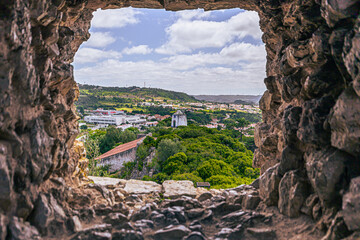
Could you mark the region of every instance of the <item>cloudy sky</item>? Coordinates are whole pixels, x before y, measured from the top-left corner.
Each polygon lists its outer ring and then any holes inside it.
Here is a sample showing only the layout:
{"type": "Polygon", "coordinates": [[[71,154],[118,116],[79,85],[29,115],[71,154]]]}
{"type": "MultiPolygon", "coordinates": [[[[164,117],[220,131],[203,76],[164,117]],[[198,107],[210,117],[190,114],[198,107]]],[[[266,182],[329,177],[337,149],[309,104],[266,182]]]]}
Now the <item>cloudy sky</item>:
{"type": "Polygon", "coordinates": [[[262,94],[265,89],[263,81],[265,74],[265,49],[261,39],[262,34],[259,27],[259,19],[257,13],[236,9],[204,12],[203,10],[192,10],[176,12],[171,12],[163,10],[124,8],[115,10],[95,11],[90,31],[91,35],[90,39],[82,44],[75,57],[74,65],[75,69],[75,80],[80,83],[105,86],[140,86],[153,87],[185,92],[189,94],[262,94]]]}

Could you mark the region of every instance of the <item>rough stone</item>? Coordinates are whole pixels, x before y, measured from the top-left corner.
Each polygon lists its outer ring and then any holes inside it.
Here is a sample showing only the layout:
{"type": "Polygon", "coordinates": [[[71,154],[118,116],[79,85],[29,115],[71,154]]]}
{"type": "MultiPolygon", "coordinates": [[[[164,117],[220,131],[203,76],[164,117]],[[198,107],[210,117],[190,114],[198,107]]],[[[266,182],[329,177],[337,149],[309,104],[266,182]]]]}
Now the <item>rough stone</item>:
{"type": "MultiPolygon", "coordinates": [[[[341,209],[341,194],[347,191],[350,179],[360,175],[353,169],[357,166],[352,158],[358,158],[358,100],[355,94],[360,95],[359,55],[360,35],[359,2],[354,0],[258,1],[253,0],[233,1],[214,1],[210,0],[194,1],[177,0],[161,1],[156,0],[130,1],[111,0],[43,1],[14,0],[0,2],[0,140],[0,190],[3,194],[0,199],[2,215],[6,216],[6,230],[11,228],[10,220],[15,215],[36,223],[44,236],[48,225],[52,229],[54,223],[61,223],[63,216],[60,206],[68,219],[77,210],[82,221],[92,214],[78,209],[83,208],[90,209],[96,204],[114,204],[111,193],[106,200],[101,194],[71,194],[80,177],[79,172],[79,155],[72,149],[78,130],[77,118],[74,103],[80,93],[74,80],[72,62],[80,45],[90,37],[89,30],[93,12],[97,9],[110,9],[126,7],[164,8],[168,10],[178,10],[202,8],[206,10],[238,8],[258,11],[267,56],[266,75],[265,81],[267,88],[260,102],[263,120],[255,129],[255,142],[258,147],[255,151],[253,165],[260,168],[265,175],[260,180],[260,197],[269,205],[277,205],[277,190],[280,176],[291,170],[300,170],[301,166],[291,164],[277,173],[264,172],[283,159],[281,155],[284,151],[306,153],[305,157],[308,177],[320,201],[313,206],[312,215],[316,219],[332,209],[341,209]],[[64,178],[67,187],[54,184],[50,179],[55,176],[64,178]],[[56,200],[56,204],[51,203],[51,194],[56,200]]],[[[244,232],[244,227],[239,225],[229,235],[235,238],[244,232]]],[[[114,210],[110,207],[94,208],[105,215],[114,210]]],[[[184,208],[189,209],[199,203],[183,201],[184,208]]],[[[336,231],[343,226],[339,220],[329,231],[336,231]]],[[[330,214],[325,227],[329,227],[336,214],[330,214]]],[[[144,202],[129,201],[129,205],[136,207],[144,202]]],[[[108,184],[109,189],[115,186],[122,187],[126,184],[108,184]]],[[[93,230],[92,235],[97,236],[98,230],[93,230]]],[[[89,190],[79,187],[83,193],[89,190]]]]}
{"type": "MultiPolygon", "coordinates": [[[[289,105],[284,111],[284,115],[282,119],[282,130],[285,141],[287,144],[296,143],[298,140],[297,135],[297,131],[299,127],[300,119],[302,111],[302,107],[295,107],[291,105],[289,105]]],[[[291,151],[290,148],[289,151],[291,151]]]]}
{"type": "Polygon", "coordinates": [[[120,225],[125,223],[129,220],[128,219],[124,214],[120,213],[111,213],[106,216],[105,217],[103,221],[106,223],[110,224],[114,226],[120,225]]]}
{"type": "Polygon", "coordinates": [[[37,229],[29,224],[28,222],[24,222],[20,219],[13,217],[11,222],[10,223],[8,231],[9,231],[8,235],[9,239],[23,240],[28,239],[35,239],[33,240],[41,239],[40,235],[37,229]]]}
{"type": "Polygon", "coordinates": [[[208,199],[210,199],[214,196],[209,192],[204,192],[206,193],[202,193],[197,199],[201,202],[202,202],[208,199]]]}
{"type": "Polygon", "coordinates": [[[112,234],[112,240],[121,240],[125,239],[134,240],[142,240],[144,239],[143,234],[137,231],[131,230],[127,230],[123,229],[122,231],[116,232],[112,234]]]}
{"type": "Polygon", "coordinates": [[[186,211],[186,214],[189,219],[199,218],[200,217],[204,214],[205,210],[200,208],[196,209],[192,209],[188,211],[186,211]]]}
{"type": "Polygon", "coordinates": [[[134,223],[134,227],[139,230],[143,233],[150,231],[154,228],[154,224],[153,221],[144,219],[140,220],[139,220],[134,223]]]}
{"type": "Polygon", "coordinates": [[[34,211],[30,217],[31,219],[31,223],[39,229],[42,233],[46,233],[46,229],[50,222],[53,218],[53,210],[50,208],[49,203],[47,198],[44,194],[40,194],[38,199],[36,203],[34,211]]]}
{"type": "Polygon", "coordinates": [[[262,240],[268,240],[277,239],[275,231],[271,229],[267,228],[247,228],[246,230],[248,234],[255,239],[262,240]]]}
{"type": "Polygon", "coordinates": [[[243,209],[252,210],[256,209],[261,199],[260,198],[258,195],[245,195],[242,201],[242,205],[243,209]]]}
{"type": "Polygon", "coordinates": [[[74,232],[78,232],[82,230],[82,225],[80,221],[78,216],[75,216],[71,217],[70,221],[71,229],[74,232]]]}
{"type": "Polygon", "coordinates": [[[6,229],[7,224],[6,220],[7,220],[5,216],[1,214],[0,215],[0,237],[1,239],[5,239],[7,234],[7,227],[6,229]]]}
{"type": "Polygon", "coordinates": [[[313,216],[313,214],[312,214],[314,206],[319,202],[319,198],[318,198],[317,194],[312,194],[308,196],[303,205],[301,209],[301,212],[309,216],[313,216]]]}
{"type": "Polygon", "coordinates": [[[268,206],[277,205],[277,204],[279,197],[278,187],[281,179],[277,172],[278,165],[268,169],[260,178],[260,184],[259,193],[261,198],[268,206]]]}
{"type": "Polygon", "coordinates": [[[137,211],[133,213],[133,215],[129,218],[133,221],[135,221],[145,218],[150,215],[151,211],[151,209],[150,205],[147,204],[137,211]]]}
{"type": "Polygon", "coordinates": [[[132,180],[128,180],[125,185],[124,190],[130,194],[142,194],[160,192],[162,191],[162,187],[161,185],[154,182],[148,181],[132,180]]]}
{"type": "Polygon", "coordinates": [[[307,154],[305,158],[306,160],[306,168],[308,176],[312,186],[319,197],[319,198],[324,205],[333,205],[341,201],[339,191],[342,186],[346,180],[345,177],[345,162],[352,158],[351,156],[339,150],[329,148],[307,154]]]}
{"type": "Polygon", "coordinates": [[[258,178],[254,180],[250,185],[251,186],[255,188],[255,189],[259,189],[260,179],[258,178]]]}
{"type": "Polygon", "coordinates": [[[308,195],[309,187],[305,179],[299,171],[291,171],[287,172],[281,180],[279,186],[279,198],[278,207],[281,213],[290,217],[295,217],[299,216],[301,208],[305,200],[308,195]]]}
{"type": "Polygon", "coordinates": [[[332,97],[327,96],[319,99],[315,99],[305,102],[305,103],[302,109],[302,114],[300,119],[299,128],[297,132],[297,137],[303,142],[310,145],[321,146],[325,146],[330,144],[330,138],[331,134],[328,128],[324,128],[324,124],[332,106],[334,105],[334,101],[332,97]]]}
{"type": "Polygon", "coordinates": [[[196,189],[192,181],[181,181],[167,180],[163,182],[164,196],[166,198],[177,198],[183,196],[197,197],[196,196],[196,189]]]}
{"type": "Polygon", "coordinates": [[[161,213],[164,214],[167,219],[175,219],[180,223],[185,223],[186,221],[184,210],[184,207],[174,206],[175,207],[171,207],[164,209],[161,210],[161,213]]]}
{"type": "Polygon", "coordinates": [[[356,177],[358,178],[353,178],[351,181],[349,190],[343,197],[342,205],[344,220],[349,230],[353,231],[357,230],[358,232],[360,229],[360,177],[356,177]]]}
{"type": "Polygon", "coordinates": [[[291,170],[301,169],[303,167],[304,163],[303,157],[303,153],[294,147],[286,146],[283,151],[281,156],[280,165],[279,163],[278,174],[283,175],[287,172],[291,170]]]}
{"type": "Polygon", "coordinates": [[[360,154],[360,97],[356,94],[352,88],[348,88],[341,94],[336,103],[333,109],[333,113],[330,120],[331,132],[331,145],[337,148],[347,152],[355,156],[359,156],[360,154]]]}
{"type": "Polygon", "coordinates": [[[3,211],[7,211],[11,207],[12,201],[11,197],[12,187],[9,172],[7,165],[6,156],[0,154],[0,207],[3,211]]]}
{"type": "Polygon", "coordinates": [[[186,240],[205,240],[206,238],[199,232],[192,232],[188,237],[187,235],[186,240]]]}
{"type": "Polygon", "coordinates": [[[164,240],[170,240],[175,239],[173,240],[179,239],[179,240],[183,238],[184,236],[188,235],[191,231],[186,227],[182,225],[175,226],[171,226],[171,225],[166,228],[162,229],[159,230],[154,233],[154,237],[155,239],[164,240]]]}
{"type": "Polygon", "coordinates": [[[155,214],[153,214],[154,212],[151,215],[151,219],[155,224],[156,225],[161,225],[165,224],[166,217],[165,216],[165,215],[157,213],[155,214]]]}

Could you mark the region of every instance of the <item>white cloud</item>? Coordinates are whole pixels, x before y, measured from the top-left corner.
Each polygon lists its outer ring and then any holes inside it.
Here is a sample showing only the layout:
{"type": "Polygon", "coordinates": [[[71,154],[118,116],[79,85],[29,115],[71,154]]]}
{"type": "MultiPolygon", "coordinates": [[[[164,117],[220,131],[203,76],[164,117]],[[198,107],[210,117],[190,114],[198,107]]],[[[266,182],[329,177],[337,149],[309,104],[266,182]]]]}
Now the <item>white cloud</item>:
{"type": "Polygon", "coordinates": [[[139,23],[139,20],[136,15],[140,15],[144,13],[139,11],[132,8],[120,8],[122,9],[101,10],[97,10],[97,11],[93,13],[93,19],[91,23],[93,28],[121,28],[127,25],[139,23]]]}
{"type": "Polygon", "coordinates": [[[260,39],[262,34],[259,28],[259,18],[257,12],[245,11],[238,14],[230,18],[229,20],[220,22],[199,20],[193,20],[181,17],[172,25],[166,29],[166,33],[169,39],[167,42],[156,50],[157,53],[164,54],[189,53],[196,49],[212,47],[217,48],[223,47],[227,44],[234,40],[243,38],[247,36],[250,36],[256,39],[260,39]]]}
{"type": "Polygon", "coordinates": [[[121,52],[124,54],[129,54],[127,55],[134,54],[143,54],[143,55],[151,53],[154,50],[150,48],[149,49],[148,45],[137,45],[139,46],[135,46],[131,48],[126,48],[121,52]]]}
{"type": "Polygon", "coordinates": [[[127,61],[121,61],[114,59],[110,59],[99,63],[94,66],[81,68],[75,71],[75,79],[81,83],[109,86],[143,86],[144,81],[148,86],[186,92],[190,94],[232,94],[260,94],[265,90],[263,82],[265,75],[265,60],[252,63],[240,63],[237,67],[217,66],[210,66],[203,62],[199,63],[201,59],[205,59],[204,55],[199,54],[190,57],[191,59],[166,59],[162,61],[141,61],[137,62],[127,61]],[[193,62],[194,66],[189,67],[193,62]]]}
{"type": "MultiPolygon", "coordinates": [[[[75,59],[75,78],[78,82],[83,83],[107,86],[143,86],[144,82],[149,86],[185,92],[191,94],[261,94],[265,89],[263,82],[265,75],[266,52],[263,44],[258,45],[242,42],[243,37],[250,36],[257,40],[261,39],[261,33],[258,22],[258,15],[254,12],[242,12],[222,22],[210,21],[216,14],[199,10],[194,11],[183,11],[175,13],[177,20],[171,26],[166,29],[167,41],[164,45],[155,50],[146,45],[141,45],[125,48],[121,52],[100,50],[88,47],[104,47],[111,43],[112,35],[102,32],[107,40],[100,39],[91,43],[91,39],[77,53],[75,59]],[[120,59],[123,55],[125,59],[134,59],[125,55],[132,54],[149,54],[146,58],[155,60],[129,61],[120,59]],[[159,60],[157,55],[151,53],[168,54],[159,60]],[[205,49],[210,47],[220,49],[216,52],[205,49]]],[[[120,15],[108,11],[95,25],[99,27],[120,27],[138,22],[136,10],[130,8],[120,15]]],[[[130,39],[117,37],[117,39],[126,42],[134,39],[130,39]]],[[[111,29],[111,33],[114,37],[116,29],[111,29]]]]}
{"type": "Polygon", "coordinates": [[[220,51],[219,55],[221,55],[224,60],[228,59],[231,61],[247,61],[251,62],[256,61],[265,61],[266,57],[265,45],[255,45],[248,43],[241,42],[237,42],[230,45],[224,48],[220,51]]]}
{"type": "Polygon", "coordinates": [[[266,54],[264,45],[254,45],[247,43],[235,43],[222,49],[219,53],[206,53],[200,52],[195,54],[187,55],[175,55],[162,60],[171,63],[169,64],[175,65],[184,70],[189,69],[200,66],[213,65],[224,65],[239,66],[240,63],[245,64],[254,63],[258,63],[259,68],[262,68],[264,66],[266,58],[266,54]]]}
{"type": "Polygon", "coordinates": [[[88,47],[104,47],[115,42],[116,40],[114,37],[113,38],[109,32],[95,32],[91,33],[90,39],[84,44],[88,47]]]}
{"type": "Polygon", "coordinates": [[[119,52],[113,51],[105,51],[97,49],[83,47],[78,50],[75,56],[75,62],[81,64],[86,63],[97,62],[101,60],[108,59],[116,59],[121,58],[121,54],[119,52]]]}
{"type": "Polygon", "coordinates": [[[211,12],[209,11],[205,11],[201,9],[198,9],[194,10],[186,10],[177,12],[176,15],[182,19],[190,20],[195,19],[200,19],[209,18],[211,16],[211,12]]]}

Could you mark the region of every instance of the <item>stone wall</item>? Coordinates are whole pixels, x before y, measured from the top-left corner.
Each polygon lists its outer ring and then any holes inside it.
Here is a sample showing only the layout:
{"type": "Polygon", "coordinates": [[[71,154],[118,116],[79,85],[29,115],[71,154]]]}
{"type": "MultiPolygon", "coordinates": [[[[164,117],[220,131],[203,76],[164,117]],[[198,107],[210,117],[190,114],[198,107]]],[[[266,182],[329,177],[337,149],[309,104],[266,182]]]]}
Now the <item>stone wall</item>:
{"type": "Polygon", "coordinates": [[[124,164],[131,161],[134,161],[136,157],[136,153],[137,147],[125,151],[111,156],[110,156],[101,160],[97,165],[98,166],[104,166],[109,165],[109,168],[110,172],[116,171],[123,167],[124,164]]]}
{"type": "Polygon", "coordinates": [[[35,223],[39,209],[58,209],[54,195],[59,203],[63,200],[60,187],[51,188],[53,181],[63,186],[62,178],[69,184],[78,160],[73,158],[70,150],[78,131],[74,102],[78,95],[78,89],[74,80],[71,63],[79,46],[88,39],[92,12],[99,8],[105,9],[127,7],[165,8],[171,10],[202,8],[207,10],[239,7],[244,9],[258,11],[260,18],[260,24],[267,53],[267,77],[265,81],[267,90],[259,103],[263,112],[263,122],[256,127],[256,145],[260,148],[255,152],[254,166],[261,167],[263,174],[260,180],[260,194],[266,205],[277,205],[284,214],[292,216],[305,213],[318,220],[326,231],[328,227],[330,236],[339,229],[347,228],[352,231],[360,231],[353,214],[359,213],[359,182],[354,178],[360,175],[359,165],[360,141],[360,80],[359,69],[360,35],[359,0],[295,0],[291,1],[261,0],[106,0],[3,0],[0,4],[0,214],[0,238],[4,238],[8,229],[24,224],[19,219],[35,223]]]}

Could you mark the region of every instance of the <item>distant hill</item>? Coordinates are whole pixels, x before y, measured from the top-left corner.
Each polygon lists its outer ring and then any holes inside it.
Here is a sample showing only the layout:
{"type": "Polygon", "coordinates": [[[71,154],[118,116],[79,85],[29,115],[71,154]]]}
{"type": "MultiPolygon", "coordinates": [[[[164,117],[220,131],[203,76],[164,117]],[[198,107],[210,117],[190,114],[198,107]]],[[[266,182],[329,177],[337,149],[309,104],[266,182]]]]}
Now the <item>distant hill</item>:
{"type": "Polygon", "coordinates": [[[185,93],[166,90],[155,88],[126,87],[106,87],[90,85],[79,84],[80,94],[77,104],[78,106],[82,106],[85,108],[110,107],[118,107],[122,104],[128,103],[131,104],[142,102],[145,100],[172,100],[184,102],[197,102],[200,101],[191,96],[185,93]]]}
{"type": "Polygon", "coordinates": [[[261,95],[194,95],[192,96],[198,100],[211,102],[224,103],[228,103],[247,104],[258,104],[261,97],[261,95]]]}

